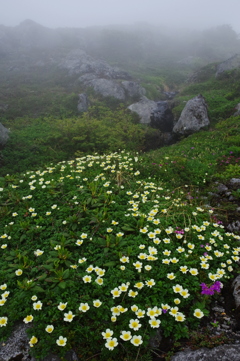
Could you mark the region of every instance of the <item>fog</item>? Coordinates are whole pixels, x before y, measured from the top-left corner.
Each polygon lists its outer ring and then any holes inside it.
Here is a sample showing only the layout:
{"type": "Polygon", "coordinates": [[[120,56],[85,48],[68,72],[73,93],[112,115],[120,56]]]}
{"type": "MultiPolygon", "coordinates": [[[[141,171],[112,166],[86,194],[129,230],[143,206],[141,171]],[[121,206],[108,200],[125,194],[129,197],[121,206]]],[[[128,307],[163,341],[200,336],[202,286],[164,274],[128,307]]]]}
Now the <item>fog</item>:
{"type": "Polygon", "coordinates": [[[0,14],[0,24],[11,26],[15,26],[26,19],[30,19],[43,25],[51,28],[64,27],[83,27],[103,25],[122,24],[132,24],[138,22],[145,22],[154,25],[160,25],[174,27],[182,27],[202,30],[202,29],[225,24],[231,25],[236,32],[240,32],[240,24],[239,20],[240,6],[240,0],[150,0],[146,1],[140,0],[89,0],[85,1],[81,0],[0,0],[1,9],[0,14]]]}

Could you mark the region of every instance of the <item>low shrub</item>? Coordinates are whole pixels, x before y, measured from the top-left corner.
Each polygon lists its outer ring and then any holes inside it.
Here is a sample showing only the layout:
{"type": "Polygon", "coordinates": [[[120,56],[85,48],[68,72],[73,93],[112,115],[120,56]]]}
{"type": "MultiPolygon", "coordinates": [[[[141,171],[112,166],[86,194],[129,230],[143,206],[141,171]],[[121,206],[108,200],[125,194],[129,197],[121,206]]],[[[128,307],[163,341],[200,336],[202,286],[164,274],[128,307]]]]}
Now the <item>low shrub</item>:
{"type": "Polygon", "coordinates": [[[164,336],[170,336],[176,339],[190,336],[191,330],[198,327],[204,317],[208,315],[211,295],[206,293],[207,288],[217,293],[238,267],[240,249],[238,245],[240,237],[232,233],[225,233],[223,226],[214,220],[214,210],[189,196],[190,185],[171,190],[168,183],[143,175],[140,155],[122,152],[105,155],[89,155],[66,162],[51,164],[46,168],[36,171],[28,171],[20,175],[9,175],[1,179],[0,191],[1,203],[0,250],[2,254],[0,265],[1,306],[0,311],[0,340],[5,341],[16,321],[22,321],[29,325],[28,331],[32,354],[41,359],[51,351],[63,357],[67,350],[74,348],[83,359],[96,353],[101,360],[122,359],[138,359],[140,347],[142,355],[149,355],[149,342],[160,326],[164,336]]]}

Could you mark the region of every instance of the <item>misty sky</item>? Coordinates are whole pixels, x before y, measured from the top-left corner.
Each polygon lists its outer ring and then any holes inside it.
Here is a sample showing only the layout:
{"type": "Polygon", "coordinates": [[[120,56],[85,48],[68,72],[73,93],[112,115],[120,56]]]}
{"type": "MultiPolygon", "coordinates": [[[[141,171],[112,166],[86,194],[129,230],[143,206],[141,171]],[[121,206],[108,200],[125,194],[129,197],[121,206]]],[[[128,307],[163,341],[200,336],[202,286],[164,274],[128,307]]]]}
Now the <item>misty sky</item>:
{"type": "Polygon", "coordinates": [[[186,28],[202,29],[212,27],[219,25],[228,24],[232,26],[234,30],[240,33],[240,22],[239,18],[240,10],[240,0],[0,0],[0,24],[14,26],[26,19],[30,19],[48,27],[84,27],[96,25],[125,24],[131,24],[141,21],[158,25],[163,25],[180,26],[186,28]]]}

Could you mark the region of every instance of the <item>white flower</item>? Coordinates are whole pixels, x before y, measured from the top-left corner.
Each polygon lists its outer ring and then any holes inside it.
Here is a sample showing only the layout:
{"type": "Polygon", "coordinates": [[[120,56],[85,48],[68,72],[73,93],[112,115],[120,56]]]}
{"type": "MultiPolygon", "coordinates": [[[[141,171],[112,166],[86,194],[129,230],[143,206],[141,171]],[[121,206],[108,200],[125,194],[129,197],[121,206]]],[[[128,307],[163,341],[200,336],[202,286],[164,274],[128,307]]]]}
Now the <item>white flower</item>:
{"type": "Polygon", "coordinates": [[[136,331],[142,326],[138,319],[131,319],[129,323],[129,327],[135,330],[136,331]]]}
{"type": "Polygon", "coordinates": [[[93,300],[93,303],[94,307],[98,308],[99,307],[103,304],[102,303],[98,298],[97,300],[93,300]]]}
{"type": "Polygon", "coordinates": [[[105,342],[105,347],[109,349],[109,350],[113,350],[115,346],[116,347],[118,345],[117,338],[108,338],[106,344],[105,342]]]}
{"type": "Polygon", "coordinates": [[[67,341],[67,338],[62,337],[64,336],[59,336],[59,337],[56,341],[57,345],[60,346],[65,346],[67,341]]]}
{"type": "Polygon", "coordinates": [[[117,287],[112,290],[111,291],[113,298],[119,297],[121,294],[121,292],[117,287]]]}
{"type": "Polygon", "coordinates": [[[198,318],[200,318],[204,317],[204,313],[199,309],[195,309],[193,315],[198,318]]]}
{"type": "Polygon", "coordinates": [[[51,333],[53,332],[54,328],[54,326],[52,325],[47,325],[46,329],[45,327],[46,332],[51,333]]]}
{"type": "Polygon", "coordinates": [[[23,272],[21,269],[19,269],[15,271],[15,273],[17,276],[21,276],[23,272]]]}
{"type": "Polygon", "coordinates": [[[140,335],[134,335],[131,340],[130,342],[135,346],[137,346],[141,345],[143,341],[142,340],[142,336],[140,335]]]}
{"type": "Polygon", "coordinates": [[[180,293],[183,289],[181,285],[177,284],[178,285],[173,286],[173,291],[176,293],[180,293]]]}
{"type": "Polygon", "coordinates": [[[72,322],[72,321],[75,316],[76,315],[73,315],[72,311],[67,312],[69,313],[64,313],[64,321],[68,322],[72,322]]]}
{"type": "Polygon", "coordinates": [[[42,308],[42,302],[40,301],[36,302],[34,302],[33,305],[33,309],[36,310],[41,310],[42,308]]]}
{"type": "Polygon", "coordinates": [[[6,317],[0,317],[0,327],[6,326],[7,324],[8,318],[6,317]]]}
{"type": "Polygon", "coordinates": [[[120,258],[120,262],[125,263],[129,263],[129,258],[130,257],[124,256],[120,258]]]}
{"type": "Polygon", "coordinates": [[[79,310],[83,312],[85,312],[89,310],[90,308],[88,304],[89,303],[80,303],[79,310]]]}
{"type": "Polygon", "coordinates": [[[121,333],[120,337],[122,340],[127,341],[131,339],[132,337],[131,332],[129,331],[121,331],[121,333]]]}
{"type": "Polygon", "coordinates": [[[90,277],[92,276],[86,275],[83,277],[82,278],[85,284],[86,283],[91,283],[92,278],[90,277]]]}
{"type": "Polygon", "coordinates": [[[38,250],[34,251],[35,256],[39,256],[43,254],[44,252],[44,251],[37,249],[38,250]]]}
{"type": "Polygon", "coordinates": [[[32,322],[32,321],[34,317],[31,315],[26,316],[23,320],[25,324],[26,323],[32,322]]]}
{"type": "Polygon", "coordinates": [[[38,341],[37,337],[33,336],[32,336],[29,342],[30,347],[34,347],[32,346],[38,342],[38,341]]]}
{"type": "Polygon", "coordinates": [[[67,306],[67,302],[65,303],[60,302],[58,306],[57,306],[59,310],[63,311],[66,307],[67,306]]]}
{"type": "Polygon", "coordinates": [[[108,329],[106,329],[105,332],[102,332],[103,339],[107,339],[112,338],[113,332],[112,330],[108,329]]]}
{"type": "Polygon", "coordinates": [[[151,318],[149,321],[150,326],[153,328],[159,328],[161,321],[155,318],[151,318]]]}

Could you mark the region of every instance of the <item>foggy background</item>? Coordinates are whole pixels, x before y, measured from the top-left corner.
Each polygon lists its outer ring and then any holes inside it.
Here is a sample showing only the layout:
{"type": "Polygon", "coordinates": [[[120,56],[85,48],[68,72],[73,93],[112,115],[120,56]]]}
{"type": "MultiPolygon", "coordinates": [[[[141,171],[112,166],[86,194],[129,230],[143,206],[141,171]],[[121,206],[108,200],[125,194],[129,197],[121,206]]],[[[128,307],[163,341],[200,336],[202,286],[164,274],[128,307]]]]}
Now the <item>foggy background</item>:
{"type": "Polygon", "coordinates": [[[85,1],[79,0],[0,0],[0,24],[11,26],[15,26],[26,19],[30,19],[45,26],[53,28],[60,27],[84,27],[100,25],[121,24],[132,24],[138,22],[146,22],[153,25],[160,25],[174,27],[179,27],[198,29],[202,29],[225,24],[231,25],[234,30],[238,33],[240,32],[240,23],[239,19],[240,7],[240,0],[144,0],[89,0],[85,1]]]}

